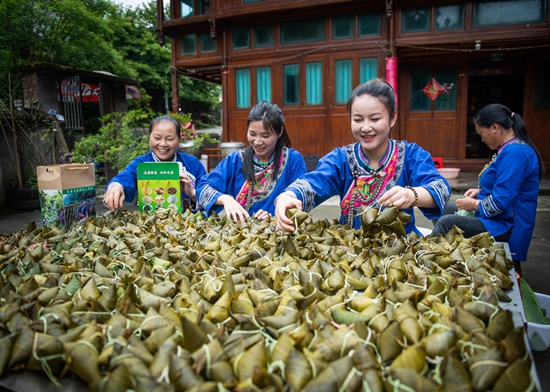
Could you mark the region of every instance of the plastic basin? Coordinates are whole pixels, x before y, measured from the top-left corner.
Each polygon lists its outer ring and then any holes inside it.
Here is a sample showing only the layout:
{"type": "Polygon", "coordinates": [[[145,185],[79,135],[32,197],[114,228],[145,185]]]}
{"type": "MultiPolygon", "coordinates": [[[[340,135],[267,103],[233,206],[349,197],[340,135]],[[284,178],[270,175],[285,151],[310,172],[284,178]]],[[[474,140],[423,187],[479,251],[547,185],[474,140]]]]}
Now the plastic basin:
{"type": "Polygon", "coordinates": [[[241,142],[225,142],[220,144],[221,156],[222,154],[222,159],[226,157],[232,152],[240,149],[245,147],[245,144],[241,142]]]}
{"type": "Polygon", "coordinates": [[[459,168],[439,168],[438,171],[444,178],[449,179],[453,179],[457,178],[461,169],[459,168]]]}
{"type": "MultiPolygon", "coordinates": [[[[527,328],[528,336],[529,343],[533,351],[545,351],[549,348],[550,344],[550,325],[536,324],[537,323],[528,322],[527,328]]],[[[545,309],[547,317],[550,315],[550,295],[546,295],[541,293],[535,293],[541,309],[545,309]]]]}

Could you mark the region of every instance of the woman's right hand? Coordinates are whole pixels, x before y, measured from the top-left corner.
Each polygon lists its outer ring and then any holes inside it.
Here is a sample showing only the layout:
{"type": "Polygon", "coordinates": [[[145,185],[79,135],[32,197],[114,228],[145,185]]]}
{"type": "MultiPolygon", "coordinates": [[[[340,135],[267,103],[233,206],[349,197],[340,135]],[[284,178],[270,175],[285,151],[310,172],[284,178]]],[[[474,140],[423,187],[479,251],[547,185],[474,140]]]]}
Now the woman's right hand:
{"type": "Polygon", "coordinates": [[[236,223],[241,222],[239,223],[244,224],[246,219],[249,217],[249,213],[232,197],[228,195],[222,195],[217,200],[216,204],[223,204],[226,215],[236,223]]]}
{"type": "Polygon", "coordinates": [[[302,210],[302,201],[298,200],[293,193],[289,192],[285,192],[278,196],[275,202],[275,215],[278,229],[285,231],[293,232],[295,230],[294,223],[287,215],[287,211],[291,208],[297,208],[298,210],[302,210]]]}
{"type": "Polygon", "coordinates": [[[477,198],[477,196],[479,193],[480,189],[478,188],[472,188],[468,190],[464,193],[465,198],[466,197],[477,198]]]}
{"type": "Polygon", "coordinates": [[[112,213],[118,208],[122,207],[125,197],[123,189],[119,184],[113,183],[108,189],[104,195],[103,202],[112,213]]]}

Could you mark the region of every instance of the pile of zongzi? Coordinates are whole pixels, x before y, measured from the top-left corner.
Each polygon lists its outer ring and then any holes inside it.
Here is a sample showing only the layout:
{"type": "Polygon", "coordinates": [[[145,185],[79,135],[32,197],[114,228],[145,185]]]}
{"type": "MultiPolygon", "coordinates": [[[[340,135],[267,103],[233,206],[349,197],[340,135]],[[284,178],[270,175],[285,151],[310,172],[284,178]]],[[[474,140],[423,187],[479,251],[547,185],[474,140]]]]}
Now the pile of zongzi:
{"type": "Polygon", "coordinates": [[[381,211],[371,209],[363,211],[361,229],[356,230],[326,220],[313,222],[308,214],[294,210],[288,212],[298,228],[294,234],[278,231],[273,220],[261,221],[251,218],[242,226],[215,215],[205,218],[200,212],[179,214],[168,210],[149,215],[122,211],[75,224],[72,229],[30,226],[0,239],[0,375],[21,370],[44,371],[53,383],[71,374],[84,380],[92,391],[299,391],[536,391],[523,329],[514,325],[512,313],[500,306],[513,284],[507,274],[511,264],[502,245],[495,245],[487,233],[465,239],[457,228],[443,236],[404,235],[405,215],[392,208],[381,211]]]}

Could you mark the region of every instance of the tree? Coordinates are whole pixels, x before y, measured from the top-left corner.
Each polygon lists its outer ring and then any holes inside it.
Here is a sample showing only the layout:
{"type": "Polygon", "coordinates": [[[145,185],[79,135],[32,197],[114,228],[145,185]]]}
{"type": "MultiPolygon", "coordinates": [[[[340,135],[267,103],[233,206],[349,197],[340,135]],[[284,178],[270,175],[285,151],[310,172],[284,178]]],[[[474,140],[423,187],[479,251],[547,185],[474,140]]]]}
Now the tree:
{"type": "MultiPolygon", "coordinates": [[[[115,4],[110,0],[1,0],[0,8],[0,81],[7,81],[7,74],[15,68],[36,63],[50,63],[90,70],[103,70],[121,76],[139,80],[142,93],[148,100],[153,95],[156,100],[153,109],[158,112],[164,109],[163,96],[170,92],[171,78],[169,70],[171,63],[171,45],[169,40],[164,47],[157,42],[156,22],[157,24],[156,1],[152,0],[140,7],[130,8],[115,4]]],[[[190,107],[197,110],[193,118],[200,119],[200,112],[205,112],[218,105],[217,99],[220,93],[220,86],[180,77],[180,96],[193,103],[190,107]]],[[[147,100],[138,103],[130,102],[130,109],[147,106],[147,100]]],[[[0,99],[6,99],[7,89],[0,86],[0,99]]]]}

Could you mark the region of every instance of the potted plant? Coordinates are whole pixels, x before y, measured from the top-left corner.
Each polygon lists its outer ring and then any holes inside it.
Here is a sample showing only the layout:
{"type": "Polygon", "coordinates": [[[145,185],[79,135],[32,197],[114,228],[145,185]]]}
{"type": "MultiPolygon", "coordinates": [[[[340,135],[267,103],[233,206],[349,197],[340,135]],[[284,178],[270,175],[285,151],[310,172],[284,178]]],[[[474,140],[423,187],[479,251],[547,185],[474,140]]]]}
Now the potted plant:
{"type": "MultiPolygon", "coordinates": [[[[110,180],[118,171],[122,170],[136,157],[149,151],[149,139],[148,130],[150,121],[159,115],[149,110],[138,109],[122,113],[116,112],[105,115],[101,119],[103,125],[96,134],[86,136],[74,144],[72,162],[95,162],[104,164],[106,181],[110,180]]],[[[192,127],[183,125],[190,123],[190,114],[177,114],[169,113],[172,117],[176,118],[182,125],[182,140],[192,140],[197,149],[206,139],[211,140],[209,135],[198,135],[194,133],[192,127]]]]}

